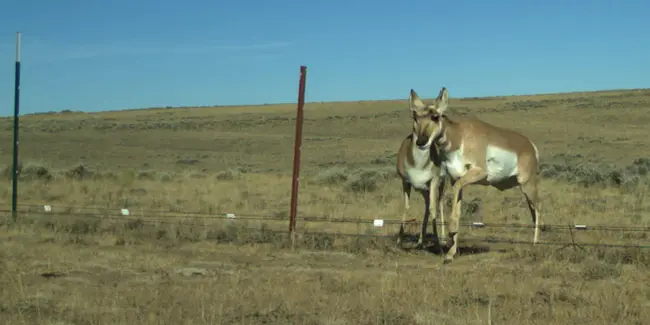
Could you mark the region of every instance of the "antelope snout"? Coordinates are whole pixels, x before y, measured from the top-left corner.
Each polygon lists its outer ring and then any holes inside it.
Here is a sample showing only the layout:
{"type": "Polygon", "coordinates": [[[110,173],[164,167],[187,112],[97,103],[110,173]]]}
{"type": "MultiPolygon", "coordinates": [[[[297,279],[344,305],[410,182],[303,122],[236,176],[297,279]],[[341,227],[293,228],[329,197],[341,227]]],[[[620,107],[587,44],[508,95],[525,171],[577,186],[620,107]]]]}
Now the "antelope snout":
{"type": "Polygon", "coordinates": [[[419,136],[416,142],[416,145],[421,149],[426,149],[428,143],[429,137],[425,136],[419,136]]]}

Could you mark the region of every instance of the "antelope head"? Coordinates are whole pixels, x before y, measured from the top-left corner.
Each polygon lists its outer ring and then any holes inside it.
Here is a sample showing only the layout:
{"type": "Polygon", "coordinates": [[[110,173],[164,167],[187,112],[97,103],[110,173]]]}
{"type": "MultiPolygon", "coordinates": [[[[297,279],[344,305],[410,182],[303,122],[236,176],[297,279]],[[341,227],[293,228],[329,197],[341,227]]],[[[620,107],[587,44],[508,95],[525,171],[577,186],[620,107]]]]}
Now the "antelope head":
{"type": "Polygon", "coordinates": [[[417,147],[421,150],[428,150],[436,138],[439,137],[442,131],[442,117],[448,106],[448,92],[444,86],[432,104],[427,105],[422,101],[413,89],[410,90],[409,103],[413,118],[413,138],[417,147]]]}

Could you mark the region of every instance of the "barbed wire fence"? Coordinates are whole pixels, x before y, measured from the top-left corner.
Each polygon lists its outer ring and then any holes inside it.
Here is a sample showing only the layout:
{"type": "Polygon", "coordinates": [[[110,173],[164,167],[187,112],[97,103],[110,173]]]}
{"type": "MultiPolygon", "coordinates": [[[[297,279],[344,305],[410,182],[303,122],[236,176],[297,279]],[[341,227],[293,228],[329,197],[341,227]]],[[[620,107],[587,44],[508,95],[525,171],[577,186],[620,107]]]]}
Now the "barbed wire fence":
{"type": "MultiPolygon", "coordinates": [[[[254,214],[239,214],[230,212],[216,213],[181,212],[154,210],[81,206],[19,204],[17,195],[18,169],[19,86],[20,82],[20,33],[17,33],[17,44],[14,121],[13,131],[14,137],[12,188],[12,210],[0,210],[6,217],[14,222],[20,222],[16,216],[35,216],[39,219],[53,220],[68,217],[99,221],[110,220],[120,222],[136,222],[144,224],[181,224],[190,220],[209,222],[235,222],[246,221],[275,222],[284,226],[266,230],[278,233],[288,233],[293,246],[296,233],[323,234],[342,236],[390,238],[396,235],[390,235],[389,227],[402,225],[402,220],[394,219],[371,219],[298,216],[298,195],[300,180],[300,154],[302,143],[303,109],[305,101],[306,79],[307,66],[300,66],[300,76],[297,108],[290,209],[288,220],[285,216],[254,214]],[[320,223],[365,225],[382,231],[361,233],[358,227],[356,232],[329,231],[313,231],[303,226],[299,232],[297,226],[298,220],[302,223],[320,223]],[[288,231],[285,227],[288,221],[288,231]]],[[[595,232],[646,233],[650,232],[650,226],[621,226],[574,224],[545,224],[544,229],[568,232],[570,241],[541,241],[536,244],[567,247],[571,246],[576,247],[632,248],[645,249],[650,248],[650,241],[633,244],[625,244],[576,242],[575,232],[595,232]]],[[[515,229],[534,228],[532,224],[461,222],[461,226],[471,229],[515,229]]],[[[479,242],[518,245],[533,244],[529,241],[491,237],[471,239],[479,242]]],[[[420,221],[410,219],[408,225],[420,225],[420,221]]],[[[436,219],[438,225],[443,224],[436,219]]]]}
{"type": "MultiPolygon", "coordinates": [[[[257,214],[237,214],[229,212],[217,213],[187,212],[173,212],[173,211],[115,208],[84,206],[65,206],[19,204],[19,213],[34,216],[38,219],[53,220],[60,218],[80,218],[85,220],[127,222],[136,222],[144,224],[186,224],[192,221],[200,221],[213,223],[230,223],[254,221],[259,222],[276,222],[280,227],[270,227],[264,231],[280,234],[291,234],[280,226],[288,222],[286,217],[280,216],[257,214]]],[[[650,227],[644,226],[618,226],[575,224],[545,224],[544,228],[549,231],[567,232],[569,241],[540,241],[536,245],[548,246],[575,247],[627,248],[650,249],[650,242],[642,242],[634,244],[620,244],[580,242],[576,241],[576,232],[583,232],[650,233],[650,227]]],[[[348,237],[372,237],[389,239],[395,236],[389,229],[399,227],[403,222],[399,219],[383,219],[339,218],[308,216],[303,216],[295,219],[295,223],[321,223],[366,225],[381,231],[362,233],[358,231],[353,232],[300,230],[299,233],[314,235],[328,235],[348,237]]],[[[535,227],[531,224],[503,223],[461,222],[461,226],[477,229],[493,228],[498,230],[527,229],[535,227]]],[[[533,242],[500,237],[488,236],[490,237],[472,237],[471,241],[494,244],[529,245],[533,242]]],[[[407,222],[412,225],[421,225],[420,221],[411,219],[407,222]]],[[[240,227],[245,230],[259,230],[259,223],[257,227],[240,227]]],[[[0,210],[7,215],[11,214],[11,210],[0,210]]],[[[208,223],[201,226],[209,227],[208,223]]]]}

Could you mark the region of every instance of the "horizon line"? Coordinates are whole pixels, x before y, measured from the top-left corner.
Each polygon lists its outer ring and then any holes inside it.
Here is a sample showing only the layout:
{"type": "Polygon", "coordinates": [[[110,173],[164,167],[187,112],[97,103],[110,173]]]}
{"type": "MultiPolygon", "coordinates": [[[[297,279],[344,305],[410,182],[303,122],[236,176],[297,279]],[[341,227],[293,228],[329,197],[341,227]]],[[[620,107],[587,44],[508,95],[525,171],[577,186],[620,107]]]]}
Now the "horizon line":
{"type": "MultiPolygon", "coordinates": [[[[150,110],[163,109],[203,108],[217,108],[248,107],[271,106],[280,105],[297,104],[297,101],[293,102],[283,102],[252,104],[220,105],[203,105],[199,106],[195,105],[183,106],[158,106],[150,107],[128,108],[94,111],[89,112],[81,110],[75,111],[66,109],[55,111],[38,112],[22,114],[18,116],[27,116],[53,114],[70,113],[99,114],[113,112],[150,110]]],[[[478,96],[452,97],[449,99],[464,100],[481,100],[501,98],[508,97],[506,98],[527,97],[557,95],[570,95],[594,93],[628,92],[641,91],[650,91],[650,87],[644,88],[620,88],[592,90],[584,90],[560,92],[537,93],[525,94],[512,94],[500,95],[478,96]]],[[[380,102],[403,101],[407,99],[367,99],[345,100],[323,101],[305,101],[305,105],[310,104],[342,103],[361,102],[380,102]]],[[[12,118],[13,114],[9,115],[0,115],[0,118],[12,118]]],[[[431,98],[423,97],[423,99],[433,99],[431,98]]]]}

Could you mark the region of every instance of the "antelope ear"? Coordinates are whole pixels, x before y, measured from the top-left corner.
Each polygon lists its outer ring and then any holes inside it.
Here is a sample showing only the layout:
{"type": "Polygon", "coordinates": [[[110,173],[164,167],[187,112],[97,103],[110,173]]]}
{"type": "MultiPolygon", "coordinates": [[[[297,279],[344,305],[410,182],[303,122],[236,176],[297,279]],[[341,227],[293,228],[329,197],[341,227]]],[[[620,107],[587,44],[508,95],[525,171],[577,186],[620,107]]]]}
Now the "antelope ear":
{"type": "Polygon", "coordinates": [[[412,89],[410,90],[409,101],[409,107],[411,111],[420,111],[426,107],[426,106],[420,99],[416,92],[412,89]]]}
{"type": "Polygon", "coordinates": [[[435,101],[436,109],[437,113],[441,115],[447,110],[448,106],[448,91],[446,87],[442,87],[440,91],[438,96],[435,101]]]}

